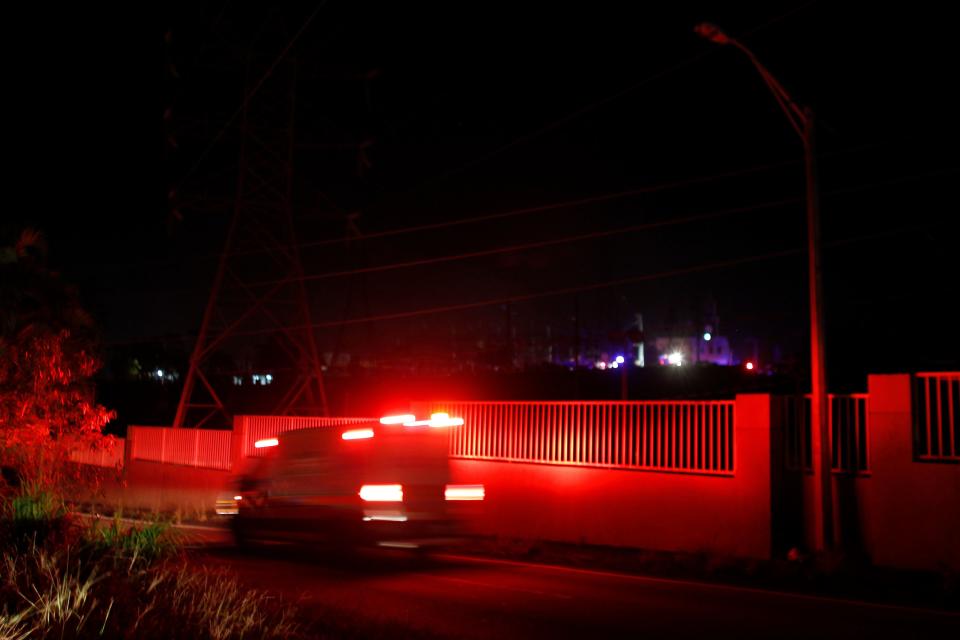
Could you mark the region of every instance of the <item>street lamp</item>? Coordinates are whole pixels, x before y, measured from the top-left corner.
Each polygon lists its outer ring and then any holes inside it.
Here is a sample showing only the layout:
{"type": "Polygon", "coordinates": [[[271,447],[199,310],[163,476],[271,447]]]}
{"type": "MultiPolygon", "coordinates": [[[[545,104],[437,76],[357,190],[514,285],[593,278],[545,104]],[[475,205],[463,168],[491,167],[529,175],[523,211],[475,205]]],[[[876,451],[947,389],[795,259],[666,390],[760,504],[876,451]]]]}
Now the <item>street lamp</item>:
{"type": "Polygon", "coordinates": [[[816,550],[824,550],[832,546],[834,541],[831,476],[830,438],[827,426],[829,411],[826,382],[820,251],[819,204],[814,147],[814,118],[811,108],[798,106],[782,86],[745,45],[713,24],[701,23],[694,28],[697,34],[717,44],[734,46],[749,58],[773,94],[791,125],[802,139],[805,157],[808,252],[808,269],[810,313],[811,361],[811,395],[812,461],[814,473],[814,495],[816,508],[814,515],[814,542],[816,550]]]}

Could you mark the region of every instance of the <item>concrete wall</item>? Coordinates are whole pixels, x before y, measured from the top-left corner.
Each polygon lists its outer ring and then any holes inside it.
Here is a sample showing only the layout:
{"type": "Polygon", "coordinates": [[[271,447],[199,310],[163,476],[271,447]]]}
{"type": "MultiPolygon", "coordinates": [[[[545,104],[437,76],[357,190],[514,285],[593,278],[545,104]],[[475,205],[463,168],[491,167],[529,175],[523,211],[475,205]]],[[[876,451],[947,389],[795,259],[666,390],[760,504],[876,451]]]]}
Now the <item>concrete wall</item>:
{"type": "MultiPolygon", "coordinates": [[[[682,551],[705,551],[764,559],[802,542],[804,523],[810,516],[810,476],[785,477],[771,461],[779,459],[771,423],[771,398],[766,395],[739,395],[735,407],[735,470],[731,476],[593,468],[589,467],[452,459],[453,482],[486,485],[487,499],[471,526],[478,533],[511,537],[682,551]],[[786,529],[795,539],[775,541],[786,529]],[[787,488],[795,497],[783,501],[787,488]]],[[[869,380],[869,472],[861,476],[834,476],[835,517],[844,546],[863,548],[877,565],[922,569],[960,569],[960,464],[915,461],[913,456],[910,376],[906,375],[870,375],[869,380]]],[[[130,508],[171,511],[178,508],[184,513],[210,509],[218,493],[226,488],[229,472],[129,459],[129,450],[125,467],[126,487],[107,482],[107,499],[130,508]]],[[[243,461],[239,437],[233,437],[233,463],[243,461]]]]}
{"type": "MultiPolygon", "coordinates": [[[[834,474],[832,481],[833,515],[837,530],[836,541],[840,549],[853,553],[865,552],[876,565],[927,570],[960,569],[960,465],[948,462],[920,462],[914,458],[911,377],[907,374],[868,376],[868,471],[857,475],[834,474]]],[[[783,499],[782,518],[775,515],[775,533],[785,539],[775,542],[775,553],[781,553],[793,545],[812,546],[813,474],[784,473],[782,480],[774,485],[775,498],[783,499]]]]}
{"type": "Polygon", "coordinates": [[[680,551],[708,551],[737,556],[767,558],[771,551],[770,446],[770,398],[766,395],[739,395],[735,404],[735,473],[731,476],[702,475],[457,459],[452,460],[453,482],[485,484],[487,497],[481,514],[472,524],[477,533],[523,538],[680,551]]]}
{"type": "Polygon", "coordinates": [[[865,547],[876,564],[911,568],[960,570],[960,465],[942,462],[916,462],[913,452],[910,375],[870,375],[867,380],[870,397],[870,476],[861,484],[862,520],[865,547]]]}
{"type": "Polygon", "coordinates": [[[178,510],[186,517],[194,517],[201,513],[211,513],[218,494],[227,488],[230,472],[226,471],[127,459],[120,483],[112,477],[107,476],[101,488],[102,495],[88,498],[128,509],[137,509],[155,512],[174,512],[178,510]]]}

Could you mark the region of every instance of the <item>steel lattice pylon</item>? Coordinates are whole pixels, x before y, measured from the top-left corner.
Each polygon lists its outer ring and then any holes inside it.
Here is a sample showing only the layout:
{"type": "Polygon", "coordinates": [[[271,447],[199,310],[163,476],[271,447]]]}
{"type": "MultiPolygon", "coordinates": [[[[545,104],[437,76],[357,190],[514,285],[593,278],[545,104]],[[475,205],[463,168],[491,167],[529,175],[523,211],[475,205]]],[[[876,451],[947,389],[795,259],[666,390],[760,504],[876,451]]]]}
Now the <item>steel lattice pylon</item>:
{"type": "Polygon", "coordinates": [[[313,329],[294,222],[293,205],[293,172],[297,63],[288,59],[274,67],[248,63],[247,78],[259,78],[266,72],[270,79],[245,100],[240,121],[240,156],[235,201],[227,236],[205,309],[174,420],[174,427],[200,427],[219,417],[228,421],[231,417],[215,376],[211,375],[211,358],[245,331],[268,332],[290,364],[276,382],[282,390],[273,413],[327,415],[327,404],[322,365],[313,329]]]}

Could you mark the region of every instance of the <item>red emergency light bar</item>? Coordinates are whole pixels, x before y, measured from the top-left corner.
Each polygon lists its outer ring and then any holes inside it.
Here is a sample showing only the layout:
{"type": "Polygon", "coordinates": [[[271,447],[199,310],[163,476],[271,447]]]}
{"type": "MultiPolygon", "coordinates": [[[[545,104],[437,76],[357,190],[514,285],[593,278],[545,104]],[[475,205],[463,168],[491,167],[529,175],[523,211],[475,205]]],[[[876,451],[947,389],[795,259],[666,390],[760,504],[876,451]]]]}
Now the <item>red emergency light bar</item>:
{"type": "Polygon", "coordinates": [[[279,442],[277,438],[269,438],[267,439],[259,440],[254,443],[255,448],[259,449],[262,448],[266,448],[278,446],[279,442]]]}
{"type": "Polygon", "coordinates": [[[450,418],[448,413],[434,413],[429,420],[414,420],[403,423],[403,426],[410,427],[422,426],[437,427],[449,427],[462,425],[464,422],[462,418],[450,418]]]}
{"type": "Polygon", "coordinates": [[[431,427],[449,427],[462,425],[464,422],[462,418],[450,418],[449,413],[440,412],[431,414],[430,419],[421,420],[417,420],[415,415],[408,414],[380,417],[379,423],[385,425],[402,425],[408,427],[428,426],[431,427]]]}

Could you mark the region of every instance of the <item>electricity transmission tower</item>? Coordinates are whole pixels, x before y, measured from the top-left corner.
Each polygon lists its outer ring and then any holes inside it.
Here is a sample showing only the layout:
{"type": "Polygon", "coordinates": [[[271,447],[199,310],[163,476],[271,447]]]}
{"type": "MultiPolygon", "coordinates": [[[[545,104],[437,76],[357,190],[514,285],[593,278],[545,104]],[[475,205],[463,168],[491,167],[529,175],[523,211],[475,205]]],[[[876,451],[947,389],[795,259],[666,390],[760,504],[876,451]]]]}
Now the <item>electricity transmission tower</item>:
{"type": "MultiPolygon", "coordinates": [[[[230,419],[230,412],[210,371],[211,356],[235,338],[240,330],[270,334],[278,351],[291,363],[286,373],[276,377],[276,385],[283,388],[273,412],[280,414],[297,412],[324,416],[328,410],[320,356],[312,326],[309,300],[304,282],[293,212],[293,165],[295,138],[297,63],[289,59],[273,67],[268,81],[243,104],[240,120],[240,157],[234,206],[225,242],[190,361],[173,427],[201,426],[215,418],[230,419]],[[275,282],[267,286],[256,284],[265,281],[275,282]]],[[[267,67],[250,63],[248,77],[260,78],[267,67]]]]}
{"type": "MultiPolygon", "coordinates": [[[[217,66],[203,75],[194,72],[192,85],[180,95],[194,99],[193,110],[227,117],[221,126],[204,132],[206,146],[170,193],[172,219],[183,220],[182,205],[203,213],[205,205],[230,202],[230,219],[172,426],[195,427],[229,424],[234,411],[252,409],[276,414],[327,415],[328,408],[323,361],[313,326],[310,296],[305,284],[299,232],[308,216],[296,216],[294,172],[295,151],[319,151],[325,155],[344,150],[356,154],[359,175],[369,164],[366,152],[373,139],[354,142],[356,136],[326,129],[316,135],[317,113],[301,114],[305,127],[297,127],[298,84],[307,91],[303,103],[328,101],[333,92],[323,80],[325,66],[308,64],[315,56],[306,55],[300,63],[293,56],[298,47],[309,44],[304,37],[321,8],[291,19],[292,10],[270,7],[265,14],[225,7],[213,20],[202,46],[196,46],[195,61],[212,62],[217,66]],[[267,393],[252,394],[242,387],[252,382],[244,370],[222,362],[255,346],[266,349],[272,372],[267,393]],[[238,157],[235,187],[222,181],[222,165],[231,164],[238,157]],[[240,70],[244,74],[242,94],[227,96],[240,70]],[[187,187],[194,199],[180,193],[184,184],[201,184],[200,189],[187,187]]],[[[350,82],[362,81],[368,93],[375,73],[360,76],[346,74],[350,82]]],[[[170,85],[179,88],[183,75],[168,63],[170,85]]],[[[305,185],[316,192],[316,184],[296,183],[301,203],[305,185]]],[[[166,37],[168,52],[179,40],[169,31],[166,37]]],[[[175,121],[165,109],[164,122],[175,121]]],[[[178,147],[173,137],[168,137],[168,146],[178,147]]]]}

